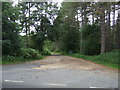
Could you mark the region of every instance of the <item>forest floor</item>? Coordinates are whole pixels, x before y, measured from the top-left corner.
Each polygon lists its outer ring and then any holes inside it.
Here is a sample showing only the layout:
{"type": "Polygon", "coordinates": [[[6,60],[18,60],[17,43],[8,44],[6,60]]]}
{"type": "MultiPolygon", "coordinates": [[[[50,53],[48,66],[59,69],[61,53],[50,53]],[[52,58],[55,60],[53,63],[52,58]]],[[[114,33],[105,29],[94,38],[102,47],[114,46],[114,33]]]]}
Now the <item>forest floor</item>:
{"type": "Polygon", "coordinates": [[[75,58],[67,56],[47,56],[45,59],[41,60],[27,62],[22,64],[4,65],[3,66],[3,88],[28,88],[26,87],[33,88],[47,88],[45,87],[54,88],[118,88],[118,70],[101,65],[95,63],[91,61],[87,61],[82,59],[75,58]]]}

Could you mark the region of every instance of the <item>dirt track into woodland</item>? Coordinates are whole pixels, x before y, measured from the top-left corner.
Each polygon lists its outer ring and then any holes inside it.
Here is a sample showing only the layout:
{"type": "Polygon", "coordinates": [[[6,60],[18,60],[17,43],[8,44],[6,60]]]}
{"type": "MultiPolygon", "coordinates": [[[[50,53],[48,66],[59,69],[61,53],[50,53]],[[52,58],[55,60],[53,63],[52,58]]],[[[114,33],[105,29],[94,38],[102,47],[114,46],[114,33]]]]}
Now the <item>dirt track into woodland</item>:
{"type": "Polygon", "coordinates": [[[67,56],[47,56],[46,58],[42,60],[28,62],[31,63],[32,63],[36,64],[34,63],[39,64],[43,66],[37,67],[32,68],[35,69],[50,69],[65,68],[69,68],[79,70],[108,70],[117,72],[117,70],[115,69],[110,68],[105,66],[94,63],[94,62],[82,59],[79,59],[67,56]]]}

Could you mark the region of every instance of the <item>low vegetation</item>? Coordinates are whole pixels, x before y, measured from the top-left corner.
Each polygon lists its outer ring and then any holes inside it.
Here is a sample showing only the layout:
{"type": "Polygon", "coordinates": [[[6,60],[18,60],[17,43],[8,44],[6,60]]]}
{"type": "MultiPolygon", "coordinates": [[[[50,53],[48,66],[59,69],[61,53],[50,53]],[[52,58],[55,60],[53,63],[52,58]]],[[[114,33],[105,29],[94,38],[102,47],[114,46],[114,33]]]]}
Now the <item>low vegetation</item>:
{"type": "MultiPolygon", "coordinates": [[[[37,59],[26,59],[22,57],[11,56],[7,55],[9,56],[3,56],[2,58],[2,62],[0,63],[5,64],[9,64],[22,63],[24,62],[36,60],[37,59]]],[[[41,56],[41,58],[42,58],[42,57],[41,56]]]]}
{"type": "Polygon", "coordinates": [[[23,63],[28,61],[32,61],[36,60],[40,59],[38,60],[45,58],[42,56],[38,58],[33,58],[29,59],[31,58],[27,59],[22,57],[12,56],[6,55],[8,56],[3,56],[2,58],[2,62],[0,62],[0,64],[10,64],[23,63]]]}
{"type": "Polygon", "coordinates": [[[106,65],[107,66],[115,68],[120,69],[119,65],[118,56],[118,51],[117,50],[113,50],[115,51],[105,53],[105,54],[98,55],[92,56],[85,55],[75,54],[68,54],[68,56],[76,57],[77,58],[81,58],[87,60],[93,61],[97,63],[98,64],[106,65]]]}
{"type": "Polygon", "coordinates": [[[22,48],[19,55],[4,55],[2,58],[2,62],[0,63],[5,64],[9,64],[22,63],[27,61],[31,61],[45,58],[36,50],[31,48],[22,48]]]}

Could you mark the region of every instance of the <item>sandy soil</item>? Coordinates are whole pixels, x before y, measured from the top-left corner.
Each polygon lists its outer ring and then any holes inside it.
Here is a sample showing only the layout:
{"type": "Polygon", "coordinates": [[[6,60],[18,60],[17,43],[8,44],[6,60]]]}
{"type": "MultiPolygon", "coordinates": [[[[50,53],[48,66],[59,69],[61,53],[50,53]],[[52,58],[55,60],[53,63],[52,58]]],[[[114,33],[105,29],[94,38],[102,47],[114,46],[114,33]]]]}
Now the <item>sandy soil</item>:
{"type": "Polygon", "coordinates": [[[42,60],[32,61],[28,63],[40,64],[40,66],[39,67],[35,67],[32,69],[49,69],[64,68],[70,68],[80,70],[107,70],[108,72],[108,70],[116,72],[118,72],[118,70],[104,66],[104,65],[97,64],[91,61],[86,60],[82,59],[75,58],[67,56],[48,56],[44,59],[42,60]]]}

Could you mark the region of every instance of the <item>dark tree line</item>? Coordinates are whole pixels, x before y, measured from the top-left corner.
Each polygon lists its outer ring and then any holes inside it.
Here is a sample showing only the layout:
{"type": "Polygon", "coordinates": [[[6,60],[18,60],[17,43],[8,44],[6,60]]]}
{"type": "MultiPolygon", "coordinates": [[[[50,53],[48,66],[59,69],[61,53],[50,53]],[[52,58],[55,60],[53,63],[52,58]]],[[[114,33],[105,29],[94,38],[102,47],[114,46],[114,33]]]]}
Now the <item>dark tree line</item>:
{"type": "Polygon", "coordinates": [[[52,48],[53,52],[59,50],[63,52],[70,52],[84,54],[93,55],[98,54],[102,54],[106,52],[109,52],[115,49],[118,49],[119,43],[119,26],[120,13],[116,13],[119,12],[120,7],[118,3],[104,2],[63,2],[61,7],[59,10],[59,5],[58,7],[57,3],[49,2],[19,2],[18,5],[14,6],[10,3],[6,2],[2,2],[2,39],[3,55],[16,55],[20,53],[21,48],[30,48],[38,50],[40,53],[45,52],[44,47],[45,45],[46,47],[46,41],[50,41],[52,46],[52,44],[54,44],[52,48]],[[26,34],[24,35],[26,36],[20,36],[21,32],[26,34]]]}
{"type": "MultiPolygon", "coordinates": [[[[118,43],[117,38],[118,40],[117,32],[120,30],[116,28],[118,27],[117,26],[119,15],[118,11],[119,7],[119,5],[116,1],[116,3],[106,2],[78,2],[63,2],[60,11],[59,17],[61,17],[59,25],[62,25],[58,27],[62,28],[66,30],[63,31],[68,32],[67,34],[71,35],[69,34],[69,30],[71,29],[73,30],[72,35],[74,34],[77,41],[76,42],[72,42],[76,40],[72,40],[72,39],[71,36],[69,36],[70,39],[66,41],[69,41],[63,44],[67,44],[70,46],[74,46],[74,45],[71,44],[76,44],[76,43],[80,45],[80,47],[79,48],[77,47],[77,50],[79,49],[80,53],[83,54],[90,54],[88,55],[101,54],[99,53],[104,54],[102,53],[113,51],[111,50],[119,48],[117,46],[118,43]],[[76,33],[75,35],[76,30],[78,30],[79,36],[78,38],[76,33]],[[67,29],[65,29],[65,28],[64,25],[67,23],[67,29]],[[69,22],[68,24],[67,21],[69,22]]],[[[71,48],[67,49],[70,50],[70,49],[71,48]]],[[[77,51],[75,51],[75,52],[79,52],[77,51]]],[[[73,51],[76,49],[72,50],[73,51]]],[[[56,29],[58,29],[57,27],[56,29]]],[[[67,36],[66,34],[65,36],[67,36]]],[[[76,46],[74,47],[75,48],[76,46]]]]}

